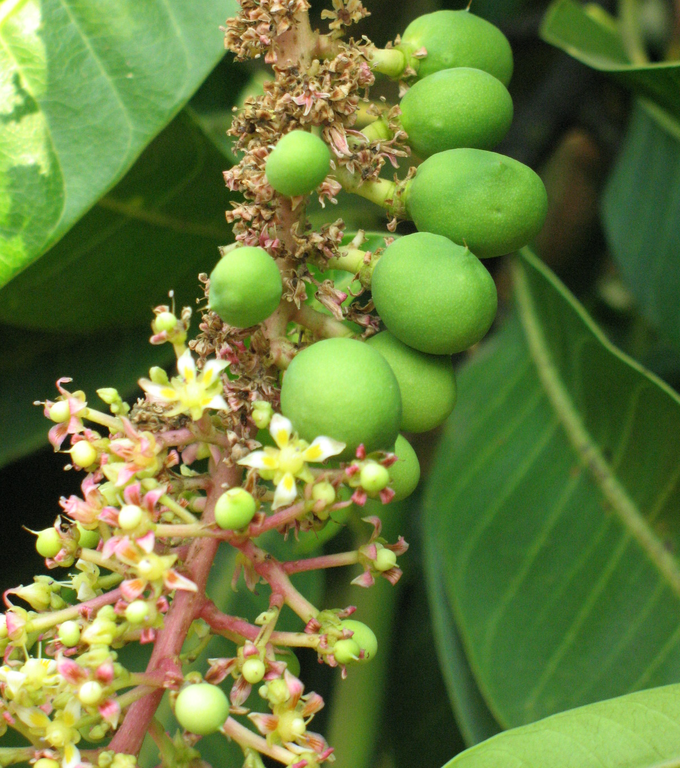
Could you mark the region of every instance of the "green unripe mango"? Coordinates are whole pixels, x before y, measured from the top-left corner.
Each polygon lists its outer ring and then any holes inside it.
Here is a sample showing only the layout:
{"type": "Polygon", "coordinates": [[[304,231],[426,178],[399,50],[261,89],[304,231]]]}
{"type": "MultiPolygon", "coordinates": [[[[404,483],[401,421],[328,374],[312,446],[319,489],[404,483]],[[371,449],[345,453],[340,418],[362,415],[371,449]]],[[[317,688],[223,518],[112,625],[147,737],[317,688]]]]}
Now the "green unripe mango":
{"type": "Polygon", "coordinates": [[[420,165],[415,176],[407,185],[404,196],[407,211],[419,230],[442,235],[459,244],[466,245],[478,258],[488,258],[512,252],[530,242],[541,229],[547,213],[548,202],[545,188],[540,178],[531,168],[507,156],[479,149],[458,148],[433,155],[420,165]]]}
{"type": "Polygon", "coordinates": [[[360,650],[364,652],[363,658],[357,660],[360,663],[366,663],[374,658],[378,649],[378,642],[376,637],[372,630],[365,623],[350,619],[346,619],[341,622],[341,628],[352,631],[353,635],[350,639],[356,643],[360,650]]]}
{"type": "Polygon", "coordinates": [[[209,308],[218,314],[224,322],[238,328],[247,328],[260,323],[269,317],[278,306],[282,293],[282,279],[278,268],[273,258],[262,248],[250,246],[235,248],[220,259],[210,275],[209,300],[209,308]]]}
{"type": "Polygon", "coordinates": [[[400,434],[392,451],[397,457],[397,461],[389,467],[391,481],[389,486],[394,490],[395,494],[392,501],[396,502],[409,497],[417,487],[420,477],[420,466],[416,453],[408,441],[400,434]]]}
{"type": "Polygon", "coordinates": [[[390,448],[396,440],[401,419],[401,398],[398,383],[389,365],[380,353],[359,341],[346,338],[332,338],[315,343],[300,352],[293,360],[284,375],[281,392],[281,411],[292,423],[294,428],[302,438],[310,442],[319,436],[331,437],[346,444],[346,448],[338,458],[344,460],[352,458],[358,446],[363,442],[367,452],[390,448]]]}
{"type": "Polygon", "coordinates": [[[267,159],[265,169],[267,180],[274,190],[288,197],[309,194],[322,182],[330,171],[330,150],[323,140],[317,136],[304,130],[295,130],[281,137],[267,159]]]}
{"type": "Polygon", "coordinates": [[[464,67],[436,72],[415,83],[400,102],[402,126],[408,135],[408,143],[421,158],[449,149],[464,147],[491,149],[501,141],[510,127],[513,115],[513,101],[505,86],[496,78],[482,70],[464,67]]]}
{"type": "Polygon", "coordinates": [[[379,352],[388,362],[399,384],[402,401],[402,413],[401,430],[419,433],[431,430],[445,421],[454,408],[457,394],[455,377],[451,357],[426,354],[406,345],[388,331],[384,331],[368,339],[367,343],[379,352]]]}
{"type": "Polygon", "coordinates": [[[400,48],[409,55],[424,47],[428,55],[416,61],[418,77],[422,78],[440,70],[458,67],[472,67],[488,72],[507,86],[510,81],[513,70],[513,60],[511,47],[505,35],[491,23],[465,10],[442,10],[420,16],[410,23],[402,36],[400,48]]]}
{"type": "Polygon", "coordinates": [[[402,237],[387,248],[377,263],[372,276],[372,296],[377,310],[386,327],[397,339],[416,350],[433,355],[448,355],[465,350],[483,338],[494,319],[497,307],[497,295],[494,281],[484,266],[467,248],[457,245],[444,236],[421,232],[402,237]]]}

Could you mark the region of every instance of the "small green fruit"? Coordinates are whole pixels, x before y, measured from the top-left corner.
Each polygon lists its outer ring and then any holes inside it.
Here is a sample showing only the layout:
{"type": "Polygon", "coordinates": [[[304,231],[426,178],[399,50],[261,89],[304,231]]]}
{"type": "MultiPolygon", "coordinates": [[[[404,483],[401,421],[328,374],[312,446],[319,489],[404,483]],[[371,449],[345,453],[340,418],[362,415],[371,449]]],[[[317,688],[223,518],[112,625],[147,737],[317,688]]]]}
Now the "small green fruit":
{"type": "Polygon", "coordinates": [[[149,614],[149,607],[146,601],[139,599],[130,603],[125,610],[125,619],[131,624],[142,624],[149,614]]]}
{"type": "Polygon", "coordinates": [[[401,419],[401,398],[398,384],[390,367],[379,353],[360,341],[344,338],[332,338],[315,343],[298,353],[285,373],[281,391],[281,410],[302,438],[310,442],[319,436],[327,436],[346,444],[345,450],[336,458],[343,460],[351,459],[362,442],[368,452],[389,448],[394,444],[401,419]]]}
{"type": "Polygon", "coordinates": [[[257,509],[257,503],[253,496],[243,488],[236,487],[228,490],[219,497],[215,506],[215,520],[221,529],[238,530],[245,528],[252,520],[257,509]]]}
{"type": "Polygon", "coordinates": [[[49,418],[56,423],[63,423],[69,420],[71,416],[69,403],[65,400],[54,402],[54,404],[49,408],[49,418]]]}
{"type": "Polygon", "coordinates": [[[80,547],[90,549],[96,549],[100,539],[100,534],[98,530],[89,530],[85,528],[78,522],[76,525],[79,535],[78,543],[80,547]]]}
{"type": "Polygon", "coordinates": [[[377,462],[371,461],[362,468],[360,472],[360,479],[361,487],[370,494],[378,493],[388,486],[390,479],[388,470],[383,466],[377,462]]]}
{"type": "Polygon", "coordinates": [[[209,303],[210,309],[216,312],[224,322],[238,328],[247,328],[262,322],[274,312],[280,302],[282,291],[282,281],[280,272],[273,258],[263,248],[248,246],[237,248],[223,256],[210,274],[209,303]]]}
{"type": "Polygon", "coordinates": [[[387,330],[368,339],[367,343],[380,352],[390,365],[399,383],[402,399],[402,416],[401,429],[412,432],[424,432],[434,428],[446,420],[455,406],[457,395],[456,381],[452,361],[449,356],[426,354],[406,345],[387,330]]]}
{"type": "Polygon", "coordinates": [[[73,464],[78,467],[83,468],[89,467],[94,463],[97,458],[97,450],[90,443],[85,440],[81,440],[76,443],[73,446],[69,451],[73,464]]]}
{"type": "Polygon", "coordinates": [[[420,477],[420,468],[417,456],[411,445],[403,436],[399,435],[392,451],[397,457],[397,461],[389,467],[391,481],[390,486],[395,492],[393,502],[402,500],[410,495],[417,487],[420,477]]]}
{"type": "Polygon", "coordinates": [[[391,550],[384,547],[378,550],[375,561],[375,566],[377,570],[383,572],[389,570],[395,566],[397,561],[397,555],[391,550]]]}
{"type": "Polygon", "coordinates": [[[43,558],[53,558],[58,554],[62,547],[62,540],[59,534],[54,527],[50,527],[39,532],[36,541],[36,550],[43,558]]]}
{"type": "Polygon", "coordinates": [[[73,647],[77,646],[80,640],[81,631],[78,622],[71,620],[69,620],[64,622],[59,626],[58,633],[59,640],[67,647],[73,647]]]}
{"type": "MultiPolygon", "coordinates": [[[[452,354],[468,348],[477,342],[486,334],[496,314],[497,296],[495,285],[489,273],[480,261],[466,248],[455,244],[445,237],[428,233],[415,233],[398,239],[387,248],[375,267],[372,280],[372,294],[376,309],[390,332],[403,343],[419,351],[436,355],[452,354]]],[[[417,424],[418,417],[409,419],[417,424]]],[[[396,349],[391,356],[396,359],[396,349]]]]}
{"type": "Polygon", "coordinates": [[[258,657],[252,657],[245,660],[242,666],[242,676],[249,684],[258,684],[264,677],[266,670],[264,663],[258,657]]]}
{"type": "Polygon", "coordinates": [[[175,704],[175,715],[180,725],[186,730],[198,735],[208,735],[217,731],[223,725],[229,714],[229,702],[223,691],[216,686],[208,683],[200,683],[185,687],[178,694],[175,704]]]}
{"type": "Polygon", "coordinates": [[[442,10],[420,16],[410,23],[402,36],[400,47],[406,54],[412,54],[424,47],[428,53],[424,58],[414,60],[420,79],[438,71],[457,67],[471,67],[483,70],[497,78],[507,87],[513,73],[513,57],[509,42],[500,30],[492,24],[466,10],[442,10]]]}
{"type": "Polygon", "coordinates": [[[438,71],[415,83],[405,95],[400,104],[402,126],[408,135],[408,143],[421,158],[426,158],[435,153],[459,147],[474,147],[482,149],[492,149],[502,140],[510,127],[513,115],[512,98],[503,84],[493,76],[481,70],[465,67],[438,71]]]}
{"type": "Polygon", "coordinates": [[[330,162],[331,156],[328,147],[322,139],[313,134],[303,130],[294,130],[281,138],[267,159],[265,170],[266,177],[272,188],[281,194],[289,197],[309,194],[323,181],[330,171],[330,162]]]}
{"type": "Polygon", "coordinates": [[[404,196],[408,213],[420,231],[442,235],[461,245],[466,245],[478,258],[489,258],[514,251],[530,242],[542,228],[547,212],[547,194],[541,178],[529,167],[504,155],[473,148],[458,148],[432,155],[420,165],[414,178],[408,183],[404,196]]]}
{"type": "Polygon", "coordinates": [[[353,662],[359,661],[360,647],[353,639],[342,639],[335,642],[333,649],[333,654],[338,664],[346,665],[353,662]]]}
{"type": "Polygon", "coordinates": [[[355,642],[364,653],[363,658],[358,660],[361,664],[373,659],[377,653],[378,645],[377,638],[371,629],[366,625],[356,620],[346,619],[341,622],[342,629],[350,630],[354,633],[350,639],[355,642]]]}

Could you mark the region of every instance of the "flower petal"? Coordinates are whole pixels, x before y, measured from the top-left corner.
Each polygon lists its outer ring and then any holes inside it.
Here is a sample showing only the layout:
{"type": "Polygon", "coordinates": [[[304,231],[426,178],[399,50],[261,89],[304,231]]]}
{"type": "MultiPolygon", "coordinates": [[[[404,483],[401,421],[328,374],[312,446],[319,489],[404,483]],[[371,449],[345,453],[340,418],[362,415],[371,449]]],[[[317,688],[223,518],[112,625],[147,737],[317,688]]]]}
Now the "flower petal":
{"type": "Polygon", "coordinates": [[[283,448],[287,446],[293,431],[293,426],[291,421],[280,414],[276,413],[271,418],[269,430],[272,437],[279,448],[283,448]]]}
{"type": "Polygon", "coordinates": [[[229,365],[228,361],[213,359],[206,363],[202,371],[202,383],[205,387],[209,387],[217,378],[220,372],[225,369],[229,365]]]}
{"type": "Polygon", "coordinates": [[[141,388],[150,395],[158,400],[166,402],[174,402],[178,400],[179,396],[175,389],[167,385],[157,384],[147,379],[142,378],[138,382],[141,388]]]}
{"type": "Polygon", "coordinates": [[[288,472],[283,477],[276,487],[272,508],[273,510],[290,505],[294,502],[297,497],[297,488],[295,479],[292,473],[288,472]]]}
{"type": "Polygon", "coordinates": [[[198,591],[197,585],[189,579],[170,569],[164,575],[163,580],[166,587],[170,590],[180,590],[194,592],[198,591]]]}
{"type": "Polygon", "coordinates": [[[274,470],[278,468],[278,452],[273,455],[263,450],[261,451],[254,451],[243,458],[237,461],[237,464],[257,469],[263,469],[274,470]]]}
{"type": "Polygon", "coordinates": [[[177,370],[186,383],[194,382],[196,378],[196,366],[190,351],[188,348],[177,360],[177,370]]]}
{"type": "Polygon", "coordinates": [[[345,449],[346,444],[328,437],[322,436],[316,438],[308,448],[304,451],[302,455],[306,462],[320,462],[331,456],[341,453],[345,449]]]}

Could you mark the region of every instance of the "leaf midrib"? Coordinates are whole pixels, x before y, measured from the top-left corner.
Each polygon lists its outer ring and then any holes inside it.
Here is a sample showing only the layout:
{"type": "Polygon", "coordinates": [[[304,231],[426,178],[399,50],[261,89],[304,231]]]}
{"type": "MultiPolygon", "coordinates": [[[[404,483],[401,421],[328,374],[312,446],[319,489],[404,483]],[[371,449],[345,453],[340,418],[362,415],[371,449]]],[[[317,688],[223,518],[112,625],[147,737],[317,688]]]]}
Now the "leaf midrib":
{"type": "Polygon", "coordinates": [[[619,481],[586,427],[553,361],[547,341],[541,327],[524,268],[517,262],[513,269],[515,293],[520,318],[531,356],[536,366],[538,376],[557,417],[565,430],[568,440],[624,527],[636,541],[648,558],[676,595],[680,598],[680,569],[675,559],[654,532],[641,511],[619,481]]]}

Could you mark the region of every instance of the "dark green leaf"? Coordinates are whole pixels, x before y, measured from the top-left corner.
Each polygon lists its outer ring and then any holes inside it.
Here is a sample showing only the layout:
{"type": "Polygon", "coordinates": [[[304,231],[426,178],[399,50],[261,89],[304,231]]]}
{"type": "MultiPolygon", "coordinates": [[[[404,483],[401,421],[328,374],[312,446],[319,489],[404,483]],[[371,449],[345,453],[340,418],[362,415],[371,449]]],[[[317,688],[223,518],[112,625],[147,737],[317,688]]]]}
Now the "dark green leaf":
{"type": "Polygon", "coordinates": [[[652,768],[676,768],[680,763],[680,686],[675,685],[637,693],[558,714],[536,723],[501,734],[459,755],[446,765],[451,768],[497,768],[502,765],[511,768],[652,768]]]}
{"type": "Polygon", "coordinates": [[[472,746],[498,733],[501,729],[489,709],[480,692],[466,656],[444,588],[441,578],[442,568],[440,561],[441,556],[435,544],[435,539],[428,529],[431,518],[425,518],[424,543],[426,550],[425,564],[429,597],[432,615],[431,620],[433,627],[441,670],[459,729],[468,746],[472,746]]]}
{"type": "Polygon", "coordinates": [[[37,400],[54,399],[58,393],[54,385],[58,378],[67,376],[73,379],[73,388],[84,390],[94,407],[108,409],[96,396],[95,390],[104,387],[117,387],[124,398],[135,392],[137,379],[146,374],[151,365],[165,365],[174,358],[171,345],[151,346],[148,342],[151,330],[147,327],[83,338],[76,338],[26,332],[10,328],[1,328],[5,354],[0,369],[0,420],[2,436],[0,443],[0,467],[47,444],[47,433],[52,424],[43,416],[43,409],[32,404],[37,400]]]}
{"type": "Polygon", "coordinates": [[[178,304],[194,305],[201,290],[195,275],[200,271],[210,271],[219,257],[217,246],[230,240],[230,230],[223,214],[229,203],[222,176],[226,160],[186,113],[181,113],[149,146],[125,178],[88,213],[57,245],[0,291],[0,321],[25,328],[85,333],[104,328],[132,327],[152,320],[151,307],[168,302],[168,291],[175,288],[178,304]]]}
{"type": "Polygon", "coordinates": [[[676,680],[680,667],[680,568],[674,553],[680,543],[680,400],[670,389],[612,347],[561,283],[528,252],[515,269],[517,312],[495,338],[479,352],[460,377],[459,403],[443,439],[426,494],[429,544],[438,557],[444,593],[452,609],[477,683],[492,713],[503,726],[515,726],[585,703],[676,680]]]}
{"type": "Polygon", "coordinates": [[[5,284],[54,244],[128,170],[147,143],[169,122],[223,55],[223,39],[218,27],[237,6],[235,0],[207,0],[198,4],[175,0],[78,0],[6,0],[0,10],[0,70],[3,74],[0,107],[0,286],[5,284]]]}
{"type": "Polygon", "coordinates": [[[607,73],[640,96],[644,96],[668,111],[676,118],[680,118],[680,66],[678,62],[667,63],[631,64],[627,55],[617,26],[606,21],[574,0],[555,0],[548,9],[541,28],[541,36],[548,42],[560,48],[589,67],[607,73]]]}
{"type": "Polygon", "coordinates": [[[641,107],[634,111],[623,149],[608,182],[603,201],[603,216],[608,242],[626,283],[636,298],[644,314],[657,329],[675,342],[680,343],[680,222],[677,213],[680,196],[680,139],[668,132],[641,107]]]}

